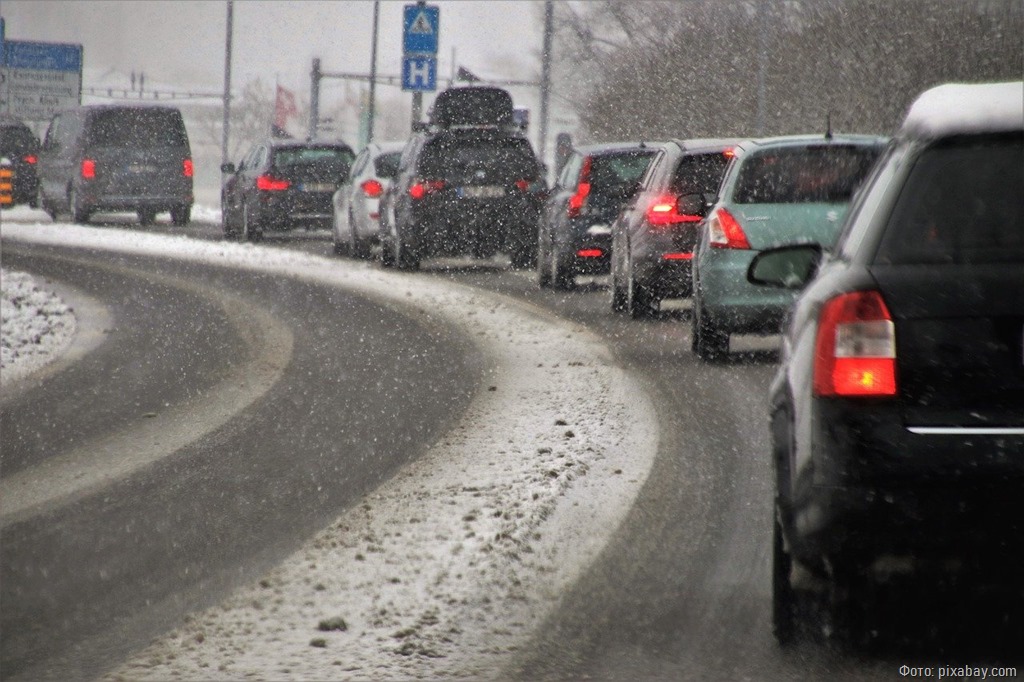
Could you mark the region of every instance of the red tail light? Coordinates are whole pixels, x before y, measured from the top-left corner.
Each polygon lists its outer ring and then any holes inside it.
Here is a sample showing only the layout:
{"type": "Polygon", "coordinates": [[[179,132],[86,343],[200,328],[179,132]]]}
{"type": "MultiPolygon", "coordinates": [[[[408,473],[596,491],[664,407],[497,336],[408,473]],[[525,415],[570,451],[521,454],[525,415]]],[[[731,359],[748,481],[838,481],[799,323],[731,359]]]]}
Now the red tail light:
{"type": "Polygon", "coordinates": [[[515,186],[522,192],[527,192],[529,189],[531,184],[530,180],[526,179],[520,179],[515,182],[515,186]]]}
{"type": "Polygon", "coordinates": [[[37,163],[37,156],[32,154],[28,154],[23,157],[23,161],[29,164],[33,165],[37,163]]]}
{"type": "Polygon", "coordinates": [[[895,344],[895,328],[889,311],[880,293],[876,291],[846,293],[829,300],[822,307],[816,339],[813,385],[815,395],[826,397],[890,397],[896,395],[895,344]]]}
{"type": "Polygon", "coordinates": [[[194,173],[193,161],[190,159],[183,159],[183,176],[188,178],[192,178],[194,173]]]}
{"type": "Polygon", "coordinates": [[[591,249],[582,249],[577,251],[576,255],[581,258],[598,258],[604,255],[604,250],[597,248],[591,249]]]}
{"type": "Polygon", "coordinates": [[[81,177],[84,179],[94,179],[96,175],[96,162],[91,159],[84,159],[81,163],[81,177]]]}
{"type": "Polygon", "coordinates": [[[693,260],[693,252],[672,252],[670,253],[666,253],[661,256],[663,260],[693,260]]]}
{"type": "Polygon", "coordinates": [[[712,247],[751,250],[749,242],[740,224],[732,214],[725,207],[720,207],[713,212],[708,222],[709,242],[712,247]]]}
{"type": "Polygon", "coordinates": [[[439,180],[419,180],[412,185],[409,190],[410,196],[414,199],[421,199],[428,195],[439,191],[444,188],[444,182],[439,180]]]}
{"type": "Polygon", "coordinates": [[[366,197],[371,198],[379,198],[383,193],[383,185],[378,180],[370,178],[360,184],[360,188],[366,197]]]}
{"type": "Polygon", "coordinates": [[[680,213],[678,209],[677,196],[661,196],[651,201],[645,215],[649,224],[653,226],[664,226],[682,223],[694,223],[702,221],[702,217],[698,215],[684,214],[680,213]]]}
{"type": "Polygon", "coordinates": [[[580,215],[590,192],[591,186],[589,181],[591,172],[592,160],[589,156],[585,158],[581,169],[575,194],[569,199],[567,211],[568,217],[572,218],[580,215]]]}
{"type": "Polygon", "coordinates": [[[278,191],[287,190],[290,186],[290,182],[287,180],[275,178],[272,176],[263,174],[257,177],[256,183],[257,185],[257,189],[263,191],[278,191]]]}

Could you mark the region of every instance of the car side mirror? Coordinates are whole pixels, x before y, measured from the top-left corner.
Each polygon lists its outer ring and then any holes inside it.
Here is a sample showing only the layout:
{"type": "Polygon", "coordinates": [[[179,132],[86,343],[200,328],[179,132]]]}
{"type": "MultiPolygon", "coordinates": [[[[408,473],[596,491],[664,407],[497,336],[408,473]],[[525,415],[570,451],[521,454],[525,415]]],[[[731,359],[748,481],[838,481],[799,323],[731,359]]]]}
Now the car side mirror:
{"type": "Polygon", "coordinates": [[[420,121],[416,121],[412,123],[411,129],[413,133],[423,132],[428,130],[429,126],[427,122],[420,121]]]}
{"type": "Polygon", "coordinates": [[[222,173],[227,174],[234,174],[236,171],[235,165],[229,162],[221,164],[220,169],[222,173]]]}
{"type": "Polygon", "coordinates": [[[824,257],[824,248],[818,244],[809,243],[779,247],[765,250],[757,254],[748,266],[747,281],[756,285],[788,289],[802,289],[814,278],[824,257]]]}
{"type": "Polygon", "coordinates": [[[677,199],[677,209],[679,213],[685,215],[706,217],[708,208],[706,204],[704,196],[700,194],[688,194],[686,195],[680,195],[677,199]]]}

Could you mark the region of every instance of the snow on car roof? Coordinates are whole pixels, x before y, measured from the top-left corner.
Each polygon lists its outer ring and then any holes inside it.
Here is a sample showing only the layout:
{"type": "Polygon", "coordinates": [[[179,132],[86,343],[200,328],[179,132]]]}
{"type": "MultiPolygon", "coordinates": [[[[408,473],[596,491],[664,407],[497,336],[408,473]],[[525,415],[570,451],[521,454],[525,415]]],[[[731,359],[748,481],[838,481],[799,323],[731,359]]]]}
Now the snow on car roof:
{"type": "Polygon", "coordinates": [[[901,130],[906,135],[931,138],[959,134],[1024,130],[1024,81],[968,84],[953,83],[937,86],[922,93],[911,105],[901,130]]]}

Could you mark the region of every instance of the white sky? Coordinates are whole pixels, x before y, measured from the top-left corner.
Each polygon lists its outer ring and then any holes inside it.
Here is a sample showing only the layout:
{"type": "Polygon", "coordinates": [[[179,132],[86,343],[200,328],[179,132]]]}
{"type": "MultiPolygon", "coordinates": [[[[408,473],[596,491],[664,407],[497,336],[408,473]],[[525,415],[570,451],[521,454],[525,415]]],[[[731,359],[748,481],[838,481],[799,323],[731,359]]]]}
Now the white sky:
{"type": "MultiPolygon", "coordinates": [[[[654,405],[636,381],[620,368],[603,342],[585,328],[506,297],[415,273],[390,273],[365,262],[315,256],[260,245],[218,242],[49,222],[40,212],[21,207],[5,213],[4,242],[74,245],[102,252],[127,252],[198,261],[301,278],[360,292],[410,315],[461,327],[488,360],[483,384],[465,414],[433,448],[309,540],[303,548],[253,584],[242,587],[220,605],[193,616],[104,679],[492,679],[556,607],[562,593],[596,557],[624,517],[648,475],[657,448],[658,430],[654,405]],[[321,632],[319,622],[343,617],[347,630],[321,632]]],[[[70,452],[0,482],[4,524],[15,514],[39,514],[88,488],[102,487],[110,476],[123,476],[153,460],[141,451],[116,467],[70,452]],[[87,471],[75,470],[81,462],[92,462],[87,471]]],[[[125,460],[118,448],[93,448],[108,459],[125,460]]],[[[3,279],[23,289],[33,283],[7,275],[3,279]]]]}
{"type": "MultiPolygon", "coordinates": [[[[5,19],[7,39],[84,44],[85,69],[144,72],[153,81],[222,90],[227,2],[206,0],[3,0],[0,11],[5,19]]],[[[324,71],[368,73],[370,62],[373,3],[367,0],[285,2],[278,0],[235,0],[234,9],[233,83],[241,84],[258,76],[272,83],[276,76],[281,84],[308,95],[311,59],[320,56],[324,71]]],[[[429,4],[440,6],[439,78],[451,75],[453,47],[458,64],[492,78],[534,79],[539,77],[542,36],[541,2],[521,0],[435,0],[429,4]]],[[[381,1],[378,64],[380,74],[400,74],[403,2],[381,1]]]]}

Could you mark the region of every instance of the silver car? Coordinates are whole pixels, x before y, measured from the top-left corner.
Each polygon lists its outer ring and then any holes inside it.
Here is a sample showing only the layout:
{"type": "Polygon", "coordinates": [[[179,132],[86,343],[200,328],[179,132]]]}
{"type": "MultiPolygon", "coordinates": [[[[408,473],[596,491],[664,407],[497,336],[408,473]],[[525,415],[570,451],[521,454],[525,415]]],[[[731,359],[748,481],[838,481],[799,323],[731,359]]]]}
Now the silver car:
{"type": "Polygon", "coordinates": [[[354,162],[347,182],[339,187],[333,196],[333,239],[335,254],[348,255],[357,258],[368,258],[372,245],[378,241],[380,200],[396,172],[405,142],[371,142],[359,153],[354,162]]]}

